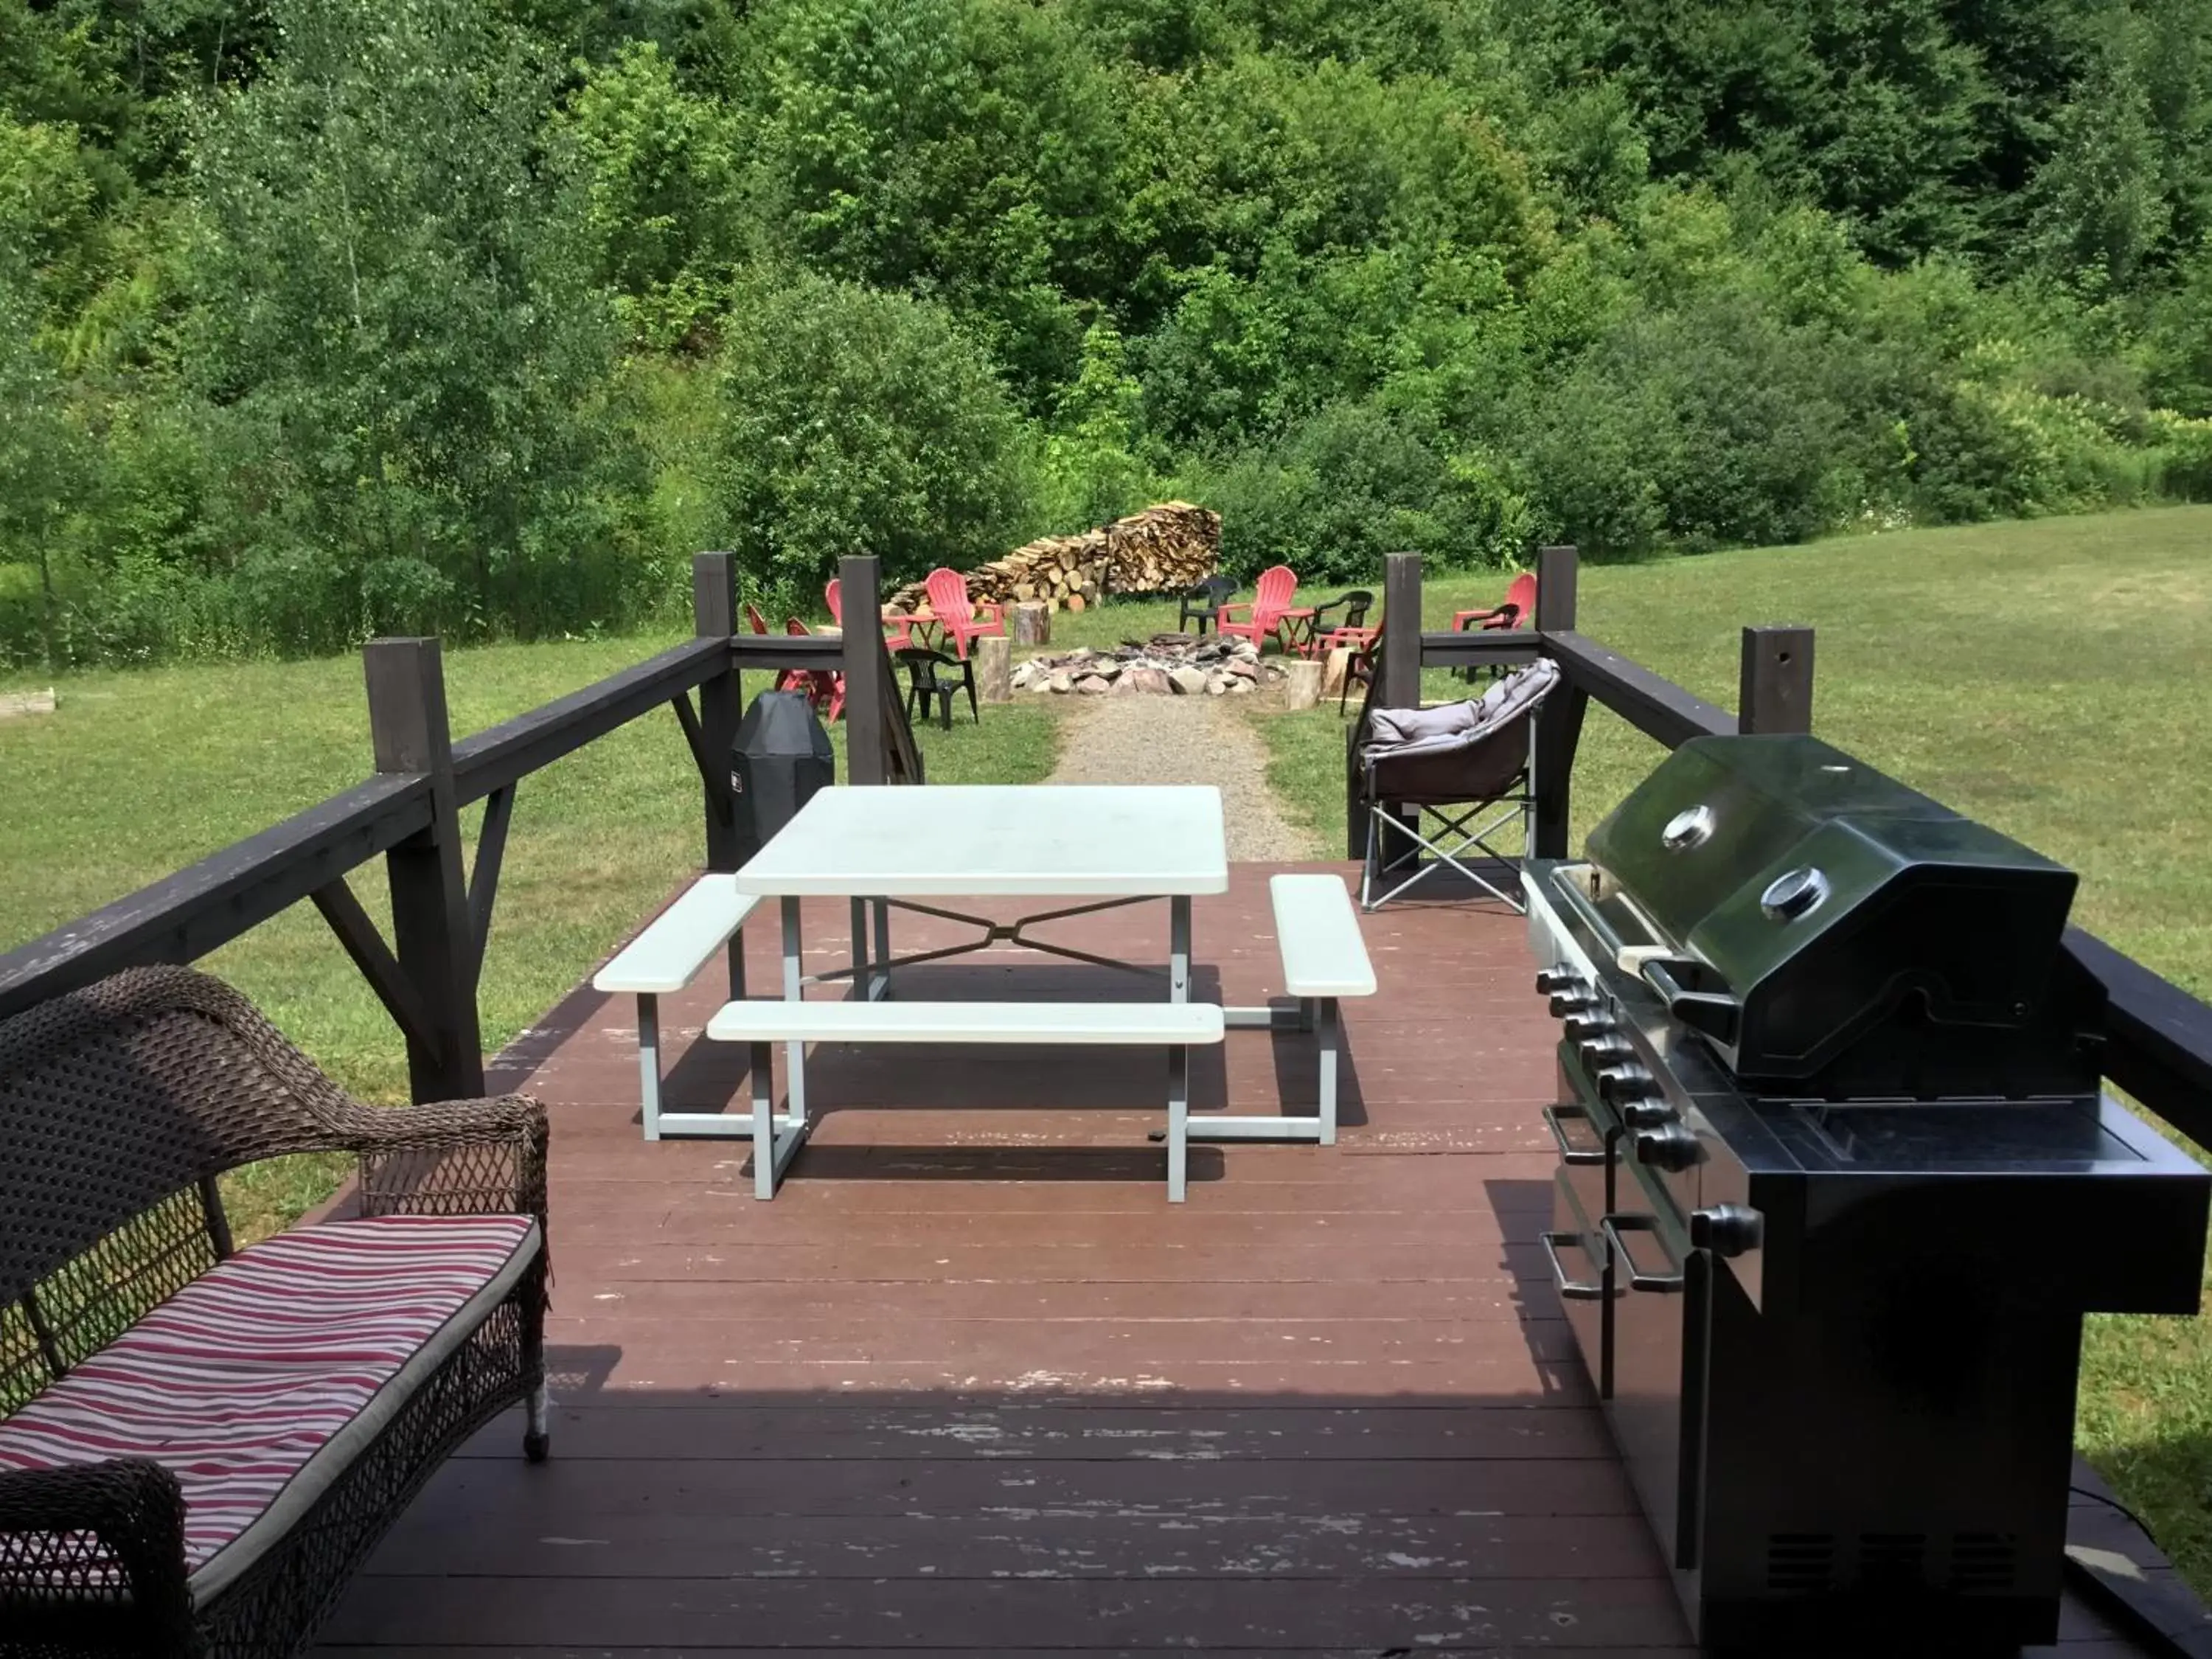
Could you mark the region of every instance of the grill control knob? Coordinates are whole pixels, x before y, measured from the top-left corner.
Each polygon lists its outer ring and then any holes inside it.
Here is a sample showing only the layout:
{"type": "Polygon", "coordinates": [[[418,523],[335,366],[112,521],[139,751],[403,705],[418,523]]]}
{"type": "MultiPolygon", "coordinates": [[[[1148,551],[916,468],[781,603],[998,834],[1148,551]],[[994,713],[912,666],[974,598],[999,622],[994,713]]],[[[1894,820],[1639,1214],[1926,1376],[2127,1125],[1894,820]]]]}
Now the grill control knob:
{"type": "Polygon", "coordinates": [[[1594,1073],[1601,1068],[1629,1059],[1634,1052],[1626,1039],[1617,1035],[1601,1035],[1579,1042],[1576,1053],[1585,1068],[1594,1073]]]}
{"type": "Polygon", "coordinates": [[[1598,1072],[1594,1079],[1600,1098],[1609,1104],[1620,1105],[1630,1100],[1644,1098],[1657,1091],[1652,1074],[1641,1065],[1627,1062],[1609,1066],[1598,1072]]]}
{"type": "Polygon", "coordinates": [[[1535,989],[1540,994],[1549,995],[1569,990],[1587,990],[1587,985],[1581,976],[1571,969],[1562,967],[1540,970],[1534,976],[1535,989]]]}
{"type": "Polygon", "coordinates": [[[1571,1015],[1585,1012],[1597,1006],[1597,999],[1595,993],[1587,988],[1559,991],[1549,998],[1549,1011],[1553,1017],[1563,1018],[1571,1015]]]}
{"type": "Polygon", "coordinates": [[[1762,893],[1760,902],[1763,912],[1771,920],[1786,922],[1802,917],[1820,905],[1832,890],[1829,878],[1818,866],[1808,866],[1794,868],[1776,878],[1762,893]]]}
{"type": "Polygon", "coordinates": [[[1678,1115],[1674,1108],[1662,1100],[1650,1099],[1626,1103],[1621,1109],[1621,1116],[1630,1129],[1638,1131],[1658,1129],[1676,1121],[1678,1115]]]}
{"type": "Polygon", "coordinates": [[[1692,1212],[1688,1221],[1692,1248],[1709,1249],[1720,1257],[1734,1257],[1759,1247],[1763,1241],[1763,1214],[1754,1208],[1737,1204],[1722,1204],[1692,1212]]]}
{"type": "Polygon", "coordinates": [[[1644,1164],[1668,1172],[1676,1172],[1688,1169],[1700,1159],[1700,1148],[1696,1134],[1677,1121],[1638,1134],[1635,1143],[1638,1159],[1644,1164]]]}
{"type": "Polygon", "coordinates": [[[1601,1009],[1594,1008],[1583,1012],[1567,1015],[1564,1022],[1564,1032],[1568,1040],[1580,1042],[1601,1037],[1613,1030],[1614,1022],[1611,1016],[1601,1009]]]}

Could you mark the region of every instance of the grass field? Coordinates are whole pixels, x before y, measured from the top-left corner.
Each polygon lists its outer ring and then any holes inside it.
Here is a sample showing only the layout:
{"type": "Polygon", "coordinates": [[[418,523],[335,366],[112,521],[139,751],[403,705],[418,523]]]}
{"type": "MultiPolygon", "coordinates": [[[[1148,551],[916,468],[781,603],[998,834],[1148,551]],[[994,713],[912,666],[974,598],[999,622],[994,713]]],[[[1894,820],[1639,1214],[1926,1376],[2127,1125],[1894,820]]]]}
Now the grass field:
{"type": "MultiPolygon", "coordinates": [[[[1808,548],[1733,552],[1640,566],[1584,568],[1579,592],[1580,629],[1724,707],[1735,707],[1741,625],[1793,622],[1817,628],[1814,729],[1827,739],[2080,871],[2076,920],[2199,996],[2212,994],[2212,775],[2202,750],[2212,735],[2212,508],[2185,508],[1840,540],[1808,548]]],[[[2080,1442],[2203,1590],[2212,1592],[2212,1317],[2191,1320],[2096,1318],[2085,1350],[2080,1442]]],[[[1333,708],[1321,714],[1255,717],[1270,741],[1278,792],[1334,847],[1343,837],[1342,729],[1333,708]]],[[[1660,757],[1657,745],[1594,705],[1575,774],[1574,843],[1660,757]]],[[[1493,603],[1504,584],[1494,579],[1433,580],[1425,592],[1425,625],[1447,628],[1452,610],[1493,603]]],[[[1432,670],[1424,689],[1432,700],[1466,694],[1455,679],[1432,670]]]]}
{"type": "MultiPolygon", "coordinates": [[[[9,949],[358,782],[371,769],[362,671],[357,658],[95,674],[63,680],[57,714],[0,722],[0,950],[9,949]]],[[[518,790],[478,1001],[487,1051],[495,1051],[556,1003],[703,857],[698,776],[673,714],[656,713],[524,780],[518,790]]],[[[335,1076],[368,1098],[405,1099],[404,1052],[395,1029],[312,908],[301,905],[252,931],[201,964],[240,988],[335,1076]]],[[[457,651],[446,659],[451,715],[457,735],[505,720],[665,649],[674,639],[628,638],[457,651]]],[[[1018,707],[988,710],[982,726],[919,732],[932,778],[944,781],[1029,781],[1049,772],[1057,744],[1050,711],[1018,707]]],[[[263,1166],[234,1185],[240,1232],[280,1225],[330,1189],[330,1166],[310,1160],[263,1166]]],[[[389,915],[380,860],[350,878],[372,916],[389,915]]],[[[464,814],[471,838],[480,807],[464,814]]]]}

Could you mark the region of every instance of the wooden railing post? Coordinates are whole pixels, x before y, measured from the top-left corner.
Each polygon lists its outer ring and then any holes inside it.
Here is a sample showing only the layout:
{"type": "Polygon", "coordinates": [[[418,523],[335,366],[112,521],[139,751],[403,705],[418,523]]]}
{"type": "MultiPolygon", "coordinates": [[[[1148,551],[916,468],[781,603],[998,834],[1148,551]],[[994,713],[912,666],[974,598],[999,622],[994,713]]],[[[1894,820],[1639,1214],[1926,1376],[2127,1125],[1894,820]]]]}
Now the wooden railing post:
{"type": "Polygon", "coordinates": [[[1420,663],[1422,616],[1422,566],[1419,553],[1401,552],[1385,556],[1382,652],[1376,702],[1377,708],[1417,708],[1420,699],[1420,663]]]}
{"type": "MultiPolygon", "coordinates": [[[[1573,765],[1589,701],[1588,690],[1570,683],[1556,689],[1539,712],[1535,739],[1535,805],[1532,852],[1537,857],[1560,858],[1567,855],[1573,765]]],[[[1574,546],[1548,546],[1539,550],[1535,627],[1542,634],[1574,632],[1577,623],[1578,551],[1574,546]]]]}
{"type": "Polygon", "coordinates": [[[841,609],[844,621],[843,644],[848,782],[855,785],[878,785],[889,782],[885,744],[884,714],[888,661],[880,624],[880,562],[872,556],[848,556],[840,562],[841,609]]]}
{"type": "Polygon", "coordinates": [[[364,647],[364,664],[375,766],[379,773],[422,775],[429,782],[431,822],[386,853],[396,959],[416,999],[422,1029],[407,1038],[410,1089],[416,1102],[482,1097],[485,1087],[476,993],[478,961],[463,860],[450,732],[439,640],[433,638],[378,639],[364,647]]]}
{"type": "MultiPolygon", "coordinates": [[[[1414,708],[1421,702],[1422,563],[1419,553],[1401,552],[1385,555],[1383,623],[1380,660],[1375,663],[1369,701],[1376,708],[1414,708]]],[[[1371,831],[1370,805],[1362,794],[1360,767],[1357,750],[1358,730],[1357,725],[1346,733],[1346,780],[1347,856],[1361,860],[1367,858],[1371,831]]],[[[1408,862],[1418,854],[1418,844],[1408,838],[1393,842],[1392,867],[1408,862]]],[[[1396,815],[1410,824],[1419,817],[1417,809],[1400,809],[1396,815]]]]}
{"type": "Polygon", "coordinates": [[[1771,625],[1742,629],[1738,726],[1743,733],[1804,733],[1810,732],[1814,662],[1814,630],[1806,626],[1771,625]]]}
{"type": "MultiPolygon", "coordinates": [[[[706,869],[717,872],[736,871],[742,861],[730,773],[732,754],[743,711],[742,683],[732,659],[721,672],[704,679],[698,687],[698,714],[705,826],[706,869]]],[[[696,553],[692,568],[696,636],[729,640],[737,631],[738,607],[736,556],[725,550],[696,553]]]]}

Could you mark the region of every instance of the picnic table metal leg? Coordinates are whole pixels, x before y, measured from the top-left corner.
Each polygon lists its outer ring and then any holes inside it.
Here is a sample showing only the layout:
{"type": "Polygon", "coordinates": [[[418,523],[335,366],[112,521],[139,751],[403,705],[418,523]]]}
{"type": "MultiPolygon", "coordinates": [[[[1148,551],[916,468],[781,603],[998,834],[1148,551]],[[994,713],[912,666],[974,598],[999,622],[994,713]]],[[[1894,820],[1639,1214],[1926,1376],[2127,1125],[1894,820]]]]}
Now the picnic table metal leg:
{"type": "Polygon", "coordinates": [[[875,994],[879,998],[890,995],[889,964],[891,958],[890,935],[890,905],[886,899],[878,898],[873,901],[875,935],[875,955],[877,962],[882,966],[875,994]]]}
{"type": "Polygon", "coordinates": [[[1188,896],[1174,896],[1170,900],[1170,1000],[1178,1004],[1189,1000],[1191,939],[1191,901],[1188,896]]]}
{"type": "Polygon", "coordinates": [[[1172,1045],[1169,1050],[1168,1196],[1170,1202],[1184,1202],[1187,1195],[1188,1137],[1188,1049],[1183,1045],[1172,1045]]]}
{"type": "Polygon", "coordinates": [[[644,1139],[655,1142],[661,1138],[659,1121],[661,1103],[657,995],[651,993],[639,993],[636,999],[641,1106],[641,1119],[644,1139]]]}
{"type": "Polygon", "coordinates": [[[1338,1067],[1340,1032],[1339,1001],[1334,998],[1317,999],[1318,1018],[1314,1023],[1319,1036],[1318,1143],[1332,1146],[1337,1140],[1338,1067]]]}
{"type": "Polygon", "coordinates": [[[726,945],[727,976],[730,1000],[743,1000],[746,995],[746,973],[742,929],[732,934],[726,945]]]}
{"type": "Polygon", "coordinates": [[[869,945],[870,921],[868,912],[869,902],[864,897],[855,896],[849,901],[853,939],[853,976],[851,981],[851,994],[854,1000],[866,1000],[872,995],[869,945]]]}
{"type": "MultiPolygon", "coordinates": [[[[784,1000],[794,1002],[803,1000],[801,951],[800,901],[796,896],[786,896],[781,899],[782,927],[784,1000]]],[[[796,1042],[787,1044],[787,1108],[792,1115],[804,1121],[806,1117],[804,1071],[804,1043],[796,1042]]]]}
{"type": "Polygon", "coordinates": [[[781,1170],[774,1114],[772,1048],[768,1043],[750,1044],[755,1184],[757,1200],[773,1199],[781,1170]]]}

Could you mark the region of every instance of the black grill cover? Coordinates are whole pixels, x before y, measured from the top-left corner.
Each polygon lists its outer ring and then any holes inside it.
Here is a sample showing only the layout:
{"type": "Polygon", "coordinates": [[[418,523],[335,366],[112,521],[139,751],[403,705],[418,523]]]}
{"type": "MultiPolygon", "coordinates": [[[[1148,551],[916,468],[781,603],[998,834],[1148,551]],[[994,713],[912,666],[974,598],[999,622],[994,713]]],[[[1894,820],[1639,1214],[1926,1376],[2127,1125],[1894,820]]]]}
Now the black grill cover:
{"type": "Polygon", "coordinates": [[[769,690],[757,696],[743,717],[732,750],[732,777],[740,858],[746,861],[790,821],[818,789],[835,784],[835,758],[830,739],[805,692],[769,690]]]}
{"type": "Polygon", "coordinates": [[[1695,738],[1674,752],[1589,835],[1588,853],[1681,954],[1661,963],[1690,994],[1674,999],[1677,1015],[1704,1032],[1741,1078],[1811,1084],[1818,1091],[1920,1096],[1960,1091],[2065,1091],[2094,1084],[2094,1067],[2081,1041],[2101,1022],[2102,1005],[2061,948],[2076,877],[2069,870],[1808,735],[1695,738]]]}

